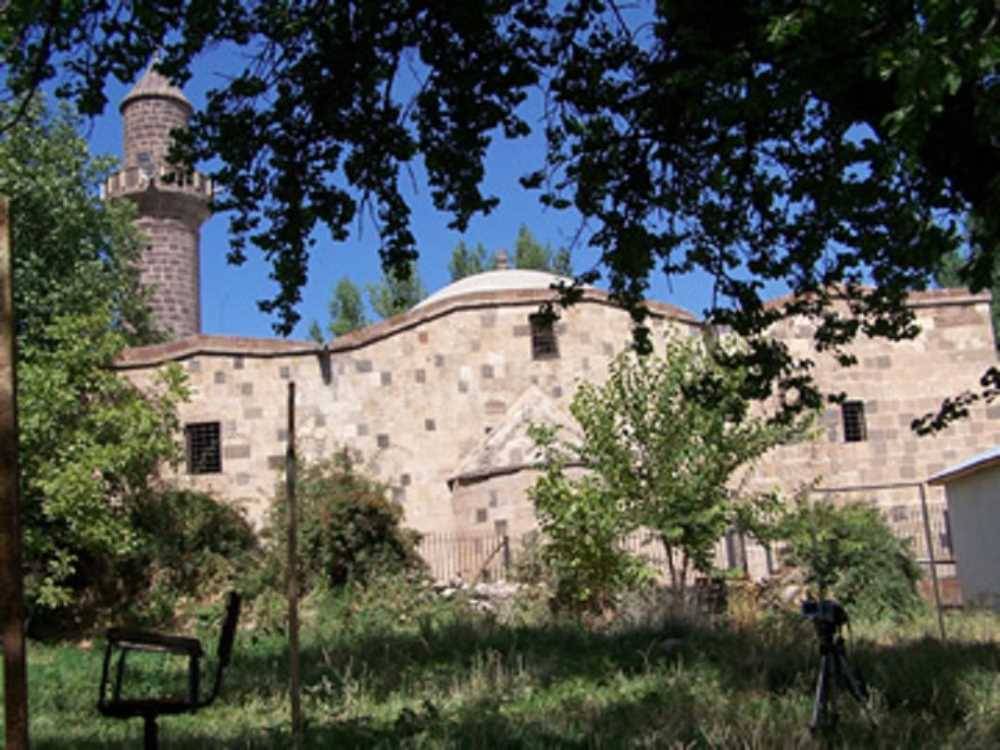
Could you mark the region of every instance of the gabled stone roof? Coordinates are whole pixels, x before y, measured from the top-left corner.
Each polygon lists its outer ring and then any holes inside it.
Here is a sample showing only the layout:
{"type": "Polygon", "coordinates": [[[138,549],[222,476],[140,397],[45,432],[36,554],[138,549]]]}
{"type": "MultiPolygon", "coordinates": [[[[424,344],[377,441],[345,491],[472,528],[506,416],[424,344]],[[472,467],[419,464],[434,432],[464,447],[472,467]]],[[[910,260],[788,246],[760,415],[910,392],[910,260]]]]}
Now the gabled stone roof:
{"type": "Polygon", "coordinates": [[[475,448],[463,458],[455,473],[448,481],[450,486],[456,482],[483,479],[495,474],[511,472],[536,466],[542,458],[527,431],[532,423],[561,427],[560,435],[572,439],[580,439],[581,435],[571,414],[557,402],[535,385],[530,385],[518,398],[505,414],[502,422],[475,448]]]}

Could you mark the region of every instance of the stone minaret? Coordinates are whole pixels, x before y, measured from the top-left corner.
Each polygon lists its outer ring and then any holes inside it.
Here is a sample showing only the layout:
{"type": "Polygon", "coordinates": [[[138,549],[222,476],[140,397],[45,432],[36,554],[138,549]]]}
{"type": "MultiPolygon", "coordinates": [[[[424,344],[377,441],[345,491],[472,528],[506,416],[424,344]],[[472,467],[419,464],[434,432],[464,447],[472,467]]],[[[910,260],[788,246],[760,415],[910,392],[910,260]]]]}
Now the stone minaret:
{"type": "Polygon", "coordinates": [[[176,339],[201,333],[199,246],[201,224],[210,216],[211,182],[201,174],[176,172],[167,160],[173,129],[186,127],[193,108],[181,91],[155,70],[151,63],[139,81],[119,106],[124,122],[124,164],[122,170],[108,179],[104,192],[106,199],[128,198],[137,205],[137,224],[147,242],[141,261],[141,281],[152,292],[151,307],[159,327],[176,339]]]}

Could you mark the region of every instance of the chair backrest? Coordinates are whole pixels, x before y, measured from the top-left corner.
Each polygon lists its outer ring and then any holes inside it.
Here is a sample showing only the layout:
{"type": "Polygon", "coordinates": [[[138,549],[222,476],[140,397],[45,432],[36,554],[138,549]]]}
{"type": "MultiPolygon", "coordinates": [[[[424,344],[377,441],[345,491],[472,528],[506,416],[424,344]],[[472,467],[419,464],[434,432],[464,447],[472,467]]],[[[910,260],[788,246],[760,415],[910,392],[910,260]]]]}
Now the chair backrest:
{"type": "Polygon", "coordinates": [[[228,594],[226,612],[220,636],[217,653],[218,660],[224,667],[229,665],[237,625],[241,607],[241,598],[237,591],[233,591],[228,594]]]}
{"type": "Polygon", "coordinates": [[[229,665],[241,606],[241,598],[237,591],[231,591],[228,596],[225,616],[220,635],[217,652],[217,664],[215,681],[211,692],[207,698],[199,702],[199,707],[204,707],[212,703],[220,693],[222,687],[224,669],[229,665]]]}

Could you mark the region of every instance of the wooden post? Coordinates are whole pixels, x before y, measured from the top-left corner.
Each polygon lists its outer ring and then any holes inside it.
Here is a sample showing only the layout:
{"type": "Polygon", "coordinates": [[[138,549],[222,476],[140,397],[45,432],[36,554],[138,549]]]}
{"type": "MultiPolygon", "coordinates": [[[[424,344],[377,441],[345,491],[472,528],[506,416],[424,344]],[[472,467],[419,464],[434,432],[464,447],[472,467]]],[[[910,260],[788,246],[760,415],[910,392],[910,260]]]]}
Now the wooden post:
{"type": "Polygon", "coordinates": [[[940,634],[942,641],[946,640],[946,634],[941,601],[939,582],[936,567],[936,560],[933,548],[933,541],[930,529],[929,515],[927,506],[925,486],[922,482],[919,486],[919,494],[925,538],[931,575],[940,634]]]}
{"type": "Polygon", "coordinates": [[[23,597],[22,546],[19,512],[19,481],[18,434],[16,399],[16,347],[13,300],[13,261],[7,199],[0,197],[0,455],[0,492],[3,498],[0,513],[0,608],[4,661],[5,746],[9,750],[28,750],[28,698],[24,628],[25,616],[23,597]]]}
{"type": "Polygon", "coordinates": [[[290,692],[293,748],[301,748],[302,734],[302,725],[300,691],[300,654],[298,604],[297,515],[296,487],[297,471],[297,461],[295,443],[295,382],[290,382],[288,386],[287,421],[286,484],[288,519],[288,579],[287,583],[290,660],[290,692]]]}

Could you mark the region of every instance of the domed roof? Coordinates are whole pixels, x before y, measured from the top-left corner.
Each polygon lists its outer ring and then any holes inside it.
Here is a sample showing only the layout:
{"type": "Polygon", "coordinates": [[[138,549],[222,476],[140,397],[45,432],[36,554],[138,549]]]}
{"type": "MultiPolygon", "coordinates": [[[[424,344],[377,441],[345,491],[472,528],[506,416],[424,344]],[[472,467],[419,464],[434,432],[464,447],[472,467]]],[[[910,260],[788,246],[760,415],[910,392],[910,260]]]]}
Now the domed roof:
{"type": "Polygon", "coordinates": [[[127,104],[136,99],[151,97],[170,98],[178,101],[193,111],[193,107],[179,88],[172,84],[170,80],[153,68],[159,60],[155,56],[150,62],[140,79],[132,89],[123,99],[120,105],[120,111],[123,111],[127,104]]]}
{"type": "Polygon", "coordinates": [[[446,299],[478,292],[509,291],[531,289],[547,290],[555,283],[563,281],[570,285],[572,279],[543,271],[515,269],[499,269],[484,272],[466,277],[444,287],[420,302],[412,309],[417,309],[446,299]]]}

